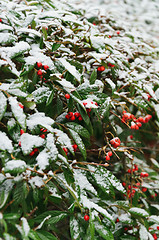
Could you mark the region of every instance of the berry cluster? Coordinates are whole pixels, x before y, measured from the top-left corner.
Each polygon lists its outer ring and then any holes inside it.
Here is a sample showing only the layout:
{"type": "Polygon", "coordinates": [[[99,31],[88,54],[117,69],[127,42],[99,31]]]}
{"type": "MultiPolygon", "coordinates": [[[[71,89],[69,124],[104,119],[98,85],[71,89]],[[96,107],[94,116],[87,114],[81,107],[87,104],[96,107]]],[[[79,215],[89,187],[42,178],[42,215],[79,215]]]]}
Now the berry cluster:
{"type": "Polygon", "coordinates": [[[105,67],[103,66],[101,66],[96,69],[98,70],[96,71],[101,72],[105,70],[105,67]]]}
{"type": "Polygon", "coordinates": [[[110,152],[109,150],[109,153],[108,151],[105,158],[108,162],[109,161],[111,156],[113,155],[111,150],[110,152]]]}
{"type": "MultiPolygon", "coordinates": [[[[47,73],[45,71],[47,71],[49,69],[49,66],[48,65],[42,65],[42,63],[41,62],[37,62],[37,66],[38,68],[41,68],[37,71],[37,75],[42,79],[43,78],[43,74],[47,73]],[[43,68],[43,69],[42,68],[43,68]],[[41,69],[42,69],[42,70],[41,69]]],[[[46,79],[43,79],[46,80],[46,79]]]]}
{"type": "Polygon", "coordinates": [[[68,112],[68,114],[64,117],[68,120],[69,120],[73,121],[77,119],[80,121],[84,120],[83,119],[80,113],[78,112],[72,113],[74,112],[68,112]]]}
{"type": "MultiPolygon", "coordinates": [[[[134,117],[134,115],[130,113],[128,113],[125,111],[123,111],[122,120],[122,122],[127,122],[131,120],[132,120],[131,123],[131,129],[136,130],[140,129],[138,128],[142,126],[142,123],[147,123],[152,117],[152,115],[149,115],[149,114],[144,117],[139,117],[138,119],[134,117]]],[[[132,136],[131,139],[133,138],[132,136]]]]}
{"type": "Polygon", "coordinates": [[[111,145],[115,148],[119,147],[121,143],[120,139],[117,137],[116,137],[111,140],[110,141],[111,145]]]}
{"type": "MultiPolygon", "coordinates": [[[[76,152],[78,148],[77,144],[74,144],[72,145],[74,152],[76,152]]],[[[65,147],[63,147],[63,149],[66,155],[68,154],[68,149],[65,147]]]]}
{"type": "Polygon", "coordinates": [[[107,63],[108,66],[112,68],[116,66],[115,65],[109,62],[110,63],[107,63]]]}

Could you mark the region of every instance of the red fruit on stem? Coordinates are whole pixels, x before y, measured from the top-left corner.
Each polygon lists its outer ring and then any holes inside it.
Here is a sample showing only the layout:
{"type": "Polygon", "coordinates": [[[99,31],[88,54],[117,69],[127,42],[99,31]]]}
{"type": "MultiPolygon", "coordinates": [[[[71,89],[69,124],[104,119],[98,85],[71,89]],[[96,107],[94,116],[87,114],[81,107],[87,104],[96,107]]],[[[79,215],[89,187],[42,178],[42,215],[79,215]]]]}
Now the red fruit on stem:
{"type": "Polygon", "coordinates": [[[111,38],[113,36],[110,35],[107,37],[111,38]]]}
{"type": "Polygon", "coordinates": [[[74,121],[76,119],[74,115],[69,119],[72,121],[74,121]]]}
{"type": "Polygon", "coordinates": [[[2,22],[2,19],[0,17],[0,22],[2,22]]]}
{"type": "Polygon", "coordinates": [[[110,160],[110,157],[107,155],[105,159],[108,161],[110,160]]]}
{"type": "Polygon", "coordinates": [[[142,188],[142,192],[146,192],[147,190],[147,188],[143,187],[142,188]]]}
{"type": "Polygon", "coordinates": [[[48,70],[49,68],[49,66],[48,65],[44,65],[44,70],[48,70]]]}
{"type": "Polygon", "coordinates": [[[42,70],[38,70],[37,73],[38,76],[42,76],[43,73],[42,70]]]}
{"type": "Polygon", "coordinates": [[[42,68],[42,63],[41,62],[37,62],[37,66],[38,68],[42,68]]]}
{"type": "Polygon", "coordinates": [[[133,170],[129,169],[128,170],[127,172],[131,174],[131,171],[133,170]]]}
{"type": "Polygon", "coordinates": [[[159,239],[158,238],[155,232],[153,235],[152,233],[152,235],[154,239],[155,240],[159,239]]]}
{"type": "Polygon", "coordinates": [[[39,136],[44,139],[46,137],[44,136],[46,135],[42,134],[39,136]]]}
{"type": "Polygon", "coordinates": [[[69,119],[70,118],[68,114],[64,117],[67,119],[69,119]]]}
{"type": "Polygon", "coordinates": [[[101,66],[101,71],[104,71],[105,69],[105,67],[103,66],[101,66]]]}
{"type": "Polygon", "coordinates": [[[77,119],[80,115],[80,113],[76,112],[75,111],[74,115],[77,119]]]}
{"type": "Polygon", "coordinates": [[[157,230],[159,230],[159,226],[157,226],[157,230]]]}
{"type": "Polygon", "coordinates": [[[20,134],[21,136],[24,132],[25,133],[23,129],[20,130],[20,134]]]}
{"type": "Polygon", "coordinates": [[[67,156],[68,152],[68,149],[64,147],[63,149],[67,156]]]}
{"type": "Polygon", "coordinates": [[[110,151],[107,153],[110,158],[113,154],[112,153],[112,152],[113,151],[110,151]]]}
{"type": "Polygon", "coordinates": [[[80,121],[84,120],[83,119],[81,116],[77,119],[80,121]]]}
{"type": "Polygon", "coordinates": [[[75,153],[78,147],[77,144],[75,144],[72,146],[74,150],[75,153]]]}
{"type": "Polygon", "coordinates": [[[136,185],[137,186],[139,187],[140,186],[140,182],[137,182],[136,185]]]}
{"type": "Polygon", "coordinates": [[[87,104],[87,102],[83,102],[83,105],[86,106],[87,104]]]}
{"type": "Polygon", "coordinates": [[[130,135],[130,139],[133,139],[133,135],[130,135]]]}
{"type": "Polygon", "coordinates": [[[18,145],[21,147],[21,141],[19,141],[18,145]]]}
{"type": "Polygon", "coordinates": [[[89,220],[89,216],[87,215],[85,215],[84,218],[85,221],[88,221],[89,220]]]}
{"type": "Polygon", "coordinates": [[[128,185],[128,189],[130,190],[131,189],[131,185],[128,185]]]}
{"type": "Polygon", "coordinates": [[[34,150],[28,155],[33,156],[35,154],[34,150]]]}
{"type": "Polygon", "coordinates": [[[101,67],[99,67],[98,66],[97,71],[101,71],[101,67]]]}
{"type": "Polygon", "coordinates": [[[70,95],[69,94],[65,94],[65,97],[66,99],[70,99],[70,95]]]}
{"type": "Polygon", "coordinates": [[[115,32],[119,35],[120,33],[120,31],[115,32]]]}
{"type": "Polygon", "coordinates": [[[127,186],[126,185],[126,183],[124,182],[122,182],[123,187],[127,186]]]}
{"type": "Polygon", "coordinates": [[[117,217],[116,222],[119,222],[119,218],[118,219],[117,217]]]}
{"type": "Polygon", "coordinates": [[[139,117],[138,120],[138,122],[144,123],[144,121],[143,117],[139,117]]]}
{"type": "Polygon", "coordinates": [[[146,173],[145,172],[144,177],[148,177],[149,175],[150,174],[146,173]]]}
{"type": "Polygon", "coordinates": [[[73,116],[73,112],[68,112],[68,116],[71,118],[73,116]]]}
{"type": "Polygon", "coordinates": [[[34,153],[38,152],[38,148],[34,148],[34,153]]]}
{"type": "Polygon", "coordinates": [[[19,107],[23,109],[25,107],[20,103],[19,102],[19,107]]]}

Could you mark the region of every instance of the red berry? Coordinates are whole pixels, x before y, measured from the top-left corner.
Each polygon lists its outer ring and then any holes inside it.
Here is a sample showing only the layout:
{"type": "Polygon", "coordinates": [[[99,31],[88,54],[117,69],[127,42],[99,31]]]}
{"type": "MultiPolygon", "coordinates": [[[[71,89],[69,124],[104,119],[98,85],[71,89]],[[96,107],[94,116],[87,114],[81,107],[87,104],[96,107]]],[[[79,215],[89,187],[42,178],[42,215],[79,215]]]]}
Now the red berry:
{"type": "Polygon", "coordinates": [[[66,99],[70,99],[70,95],[69,94],[65,94],[65,97],[66,99]]]}
{"type": "Polygon", "coordinates": [[[118,219],[117,217],[116,222],[119,222],[119,218],[118,219]]]}
{"type": "Polygon", "coordinates": [[[64,147],[63,149],[67,156],[68,152],[68,149],[64,147]]]}
{"type": "Polygon", "coordinates": [[[39,136],[44,139],[46,137],[44,136],[46,135],[42,134],[39,136]]]}
{"type": "Polygon", "coordinates": [[[67,119],[71,118],[70,117],[68,114],[64,117],[67,119]]]}
{"type": "Polygon", "coordinates": [[[133,135],[130,135],[130,139],[133,139],[133,135]]]}
{"type": "Polygon", "coordinates": [[[19,103],[19,107],[23,109],[25,107],[23,105],[19,103]]]}
{"type": "Polygon", "coordinates": [[[44,65],[44,70],[48,70],[49,68],[49,66],[48,65],[44,65]]]}
{"type": "Polygon", "coordinates": [[[107,37],[111,38],[113,36],[110,35],[107,37]]]}
{"type": "Polygon", "coordinates": [[[38,148],[34,148],[34,153],[38,152],[38,148]]]}
{"type": "Polygon", "coordinates": [[[157,197],[157,193],[155,193],[155,197],[157,197]]]}
{"type": "Polygon", "coordinates": [[[144,123],[144,121],[143,117],[139,117],[138,120],[138,122],[144,123]]]}
{"type": "Polygon", "coordinates": [[[105,67],[103,66],[101,66],[101,71],[104,71],[105,69],[105,67]]]}
{"type": "Polygon", "coordinates": [[[37,73],[38,76],[42,76],[43,73],[42,70],[38,70],[37,73]]]}
{"type": "Polygon", "coordinates": [[[120,33],[120,31],[115,32],[119,35],[120,33]]]}
{"type": "Polygon", "coordinates": [[[74,115],[77,119],[80,115],[80,113],[76,112],[75,111],[74,115]]]}
{"type": "Polygon", "coordinates": [[[35,154],[34,150],[28,155],[33,156],[35,154]]]}
{"type": "Polygon", "coordinates": [[[142,192],[146,192],[147,190],[147,188],[143,187],[142,188],[142,192]]]}
{"type": "Polygon", "coordinates": [[[157,226],[157,230],[159,230],[159,226],[157,226]]]}
{"type": "Polygon", "coordinates": [[[76,120],[75,119],[75,116],[74,115],[69,119],[72,121],[76,120]]]}
{"type": "Polygon", "coordinates": [[[83,119],[81,116],[77,119],[80,121],[84,120],[83,119]]]}
{"type": "Polygon", "coordinates": [[[129,170],[126,172],[131,173],[131,169],[127,169],[129,170]]]}
{"type": "Polygon", "coordinates": [[[131,185],[128,185],[128,189],[130,190],[131,189],[131,185]]]}
{"type": "Polygon", "coordinates": [[[110,159],[110,158],[107,154],[106,159],[108,162],[110,159]]]}
{"type": "Polygon", "coordinates": [[[23,129],[20,130],[20,134],[21,136],[24,132],[25,133],[23,129]]]}
{"type": "Polygon", "coordinates": [[[0,17],[0,22],[2,22],[2,19],[0,17]]]}
{"type": "Polygon", "coordinates": [[[146,173],[145,172],[144,177],[148,177],[149,175],[150,174],[146,173]]]}
{"type": "Polygon", "coordinates": [[[137,186],[139,187],[140,186],[140,182],[137,182],[136,185],[137,186]]]}
{"type": "Polygon", "coordinates": [[[108,66],[111,67],[115,67],[115,65],[111,63],[107,63],[108,66]]]}
{"type": "Polygon", "coordinates": [[[124,227],[124,231],[128,231],[128,228],[126,227],[124,227]]]}
{"type": "Polygon", "coordinates": [[[86,106],[87,104],[87,102],[83,102],[83,105],[86,106]]]}
{"type": "Polygon", "coordinates": [[[124,188],[126,185],[126,183],[124,182],[122,184],[124,188]]]}
{"type": "Polygon", "coordinates": [[[72,146],[74,150],[75,153],[78,147],[77,144],[75,144],[72,146]]]}
{"type": "Polygon", "coordinates": [[[18,145],[21,147],[21,141],[19,141],[18,145]]]}
{"type": "Polygon", "coordinates": [[[37,66],[38,68],[42,68],[42,63],[41,62],[37,62],[37,66]]]}
{"type": "Polygon", "coordinates": [[[110,151],[107,153],[110,158],[112,155],[112,151],[110,151]]]}
{"type": "Polygon", "coordinates": [[[155,232],[153,235],[152,233],[152,235],[154,239],[155,240],[159,239],[158,238],[155,232]]]}
{"type": "Polygon", "coordinates": [[[89,220],[89,216],[87,215],[85,215],[84,218],[85,221],[88,221],[89,220]]]}

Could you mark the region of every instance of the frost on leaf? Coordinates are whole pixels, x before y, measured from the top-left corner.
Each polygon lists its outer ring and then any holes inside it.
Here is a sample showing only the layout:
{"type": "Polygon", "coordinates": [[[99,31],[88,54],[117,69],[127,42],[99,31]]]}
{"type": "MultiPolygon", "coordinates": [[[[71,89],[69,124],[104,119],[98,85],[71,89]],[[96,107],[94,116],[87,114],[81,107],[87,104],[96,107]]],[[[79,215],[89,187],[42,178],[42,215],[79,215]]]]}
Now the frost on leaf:
{"type": "Polygon", "coordinates": [[[74,173],[74,178],[78,186],[79,184],[81,193],[83,193],[84,195],[85,191],[86,191],[90,192],[96,195],[97,195],[97,192],[90,182],[88,180],[86,176],[85,177],[85,172],[83,172],[80,170],[75,170],[74,173]]]}
{"type": "Polygon", "coordinates": [[[135,215],[144,217],[148,217],[149,216],[148,212],[143,209],[135,207],[131,208],[130,207],[129,212],[133,215],[135,215]]]}
{"type": "Polygon", "coordinates": [[[72,239],[78,239],[80,236],[80,229],[78,220],[74,217],[71,217],[70,220],[70,230],[72,239]]]}
{"type": "Polygon", "coordinates": [[[57,139],[57,141],[60,145],[61,144],[62,147],[66,147],[67,148],[72,152],[73,152],[73,149],[71,141],[67,134],[62,131],[58,129],[54,129],[53,132],[54,132],[57,139]]]}
{"type": "Polygon", "coordinates": [[[12,141],[9,139],[5,132],[0,132],[0,150],[4,151],[8,151],[10,154],[13,150],[12,141]]]}
{"type": "Polygon", "coordinates": [[[7,99],[4,94],[0,91],[0,121],[2,119],[5,112],[7,108],[7,99]]]}
{"type": "Polygon", "coordinates": [[[148,232],[145,226],[144,225],[140,225],[139,236],[140,234],[140,240],[148,240],[149,239],[148,234],[148,232]]]}
{"type": "Polygon", "coordinates": [[[23,110],[19,105],[18,101],[17,101],[16,97],[11,97],[10,96],[9,101],[11,108],[12,111],[14,116],[20,125],[25,131],[26,128],[26,116],[23,111],[23,110]]]}
{"type": "Polygon", "coordinates": [[[59,58],[61,59],[58,59],[62,64],[68,72],[69,72],[76,78],[79,83],[81,82],[81,77],[80,73],[76,70],[75,66],[71,65],[68,61],[63,58],[59,58]]]}
{"type": "Polygon", "coordinates": [[[32,150],[33,152],[33,148],[39,147],[43,145],[44,143],[44,139],[41,138],[41,137],[33,135],[27,133],[23,133],[21,136],[20,140],[21,142],[21,146],[23,154],[26,155],[30,153],[32,150]]]}
{"type": "Polygon", "coordinates": [[[40,112],[29,116],[27,120],[27,125],[30,130],[32,130],[38,126],[38,125],[47,129],[50,131],[53,131],[53,128],[50,126],[53,125],[54,121],[54,120],[49,117],[47,117],[46,118],[45,113],[40,112]]]}
{"type": "Polygon", "coordinates": [[[5,165],[4,170],[4,172],[13,173],[13,174],[16,173],[20,173],[24,171],[25,171],[25,170],[27,166],[25,162],[21,160],[12,160],[8,161],[5,165]]]}

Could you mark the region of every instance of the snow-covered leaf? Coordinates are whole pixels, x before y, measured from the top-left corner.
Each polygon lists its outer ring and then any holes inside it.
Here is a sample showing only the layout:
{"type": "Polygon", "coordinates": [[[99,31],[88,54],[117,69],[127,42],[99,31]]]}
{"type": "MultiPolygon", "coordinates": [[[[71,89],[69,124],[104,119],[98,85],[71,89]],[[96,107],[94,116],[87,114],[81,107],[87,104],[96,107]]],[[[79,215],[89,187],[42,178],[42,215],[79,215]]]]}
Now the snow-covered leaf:
{"type": "Polygon", "coordinates": [[[130,208],[129,211],[132,215],[134,215],[144,217],[148,217],[149,216],[148,212],[143,209],[136,207],[132,207],[134,208],[130,208]]]}
{"type": "Polygon", "coordinates": [[[41,137],[33,135],[27,133],[23,133],[20,138],[22,151],[24,155],[26,155],[30,153],[32,150],[33,152],[33,148],[37,148],[38,147],[43,146],[44,142],[44,138],[43,140],[41,137]]]}
{"type": "Polygon", "coordinates": [[[12,111],[14,116],[20,125],[25,131],[26,128],[26,116],[23,111],[23,110],[19,105],[18,101],[17,101],[16,97],[9,97],[9,101],[11,108],[12,111]]]}
{"type": "Polygon", "coordinates": [[[21,160],[11,160],[7,162],[4,168],[4,172],[6,173],[17,174],[21,173],[25,171],[27,166],[25,162],[21,160]]]}
{"type": "Polygon", "coordinates": [[[7,99],[3,93],[3,92],[0,91],[0,121],[2,119],[5,112],[7,108],[7,99]]]}
{"type": "Polygon", "coordinates": [[[9,139],[5,132],[0,132],[0,150],[2,151],[6,151],[7,150],[10,154],[13,150],[12,141],[9,139]]]}

